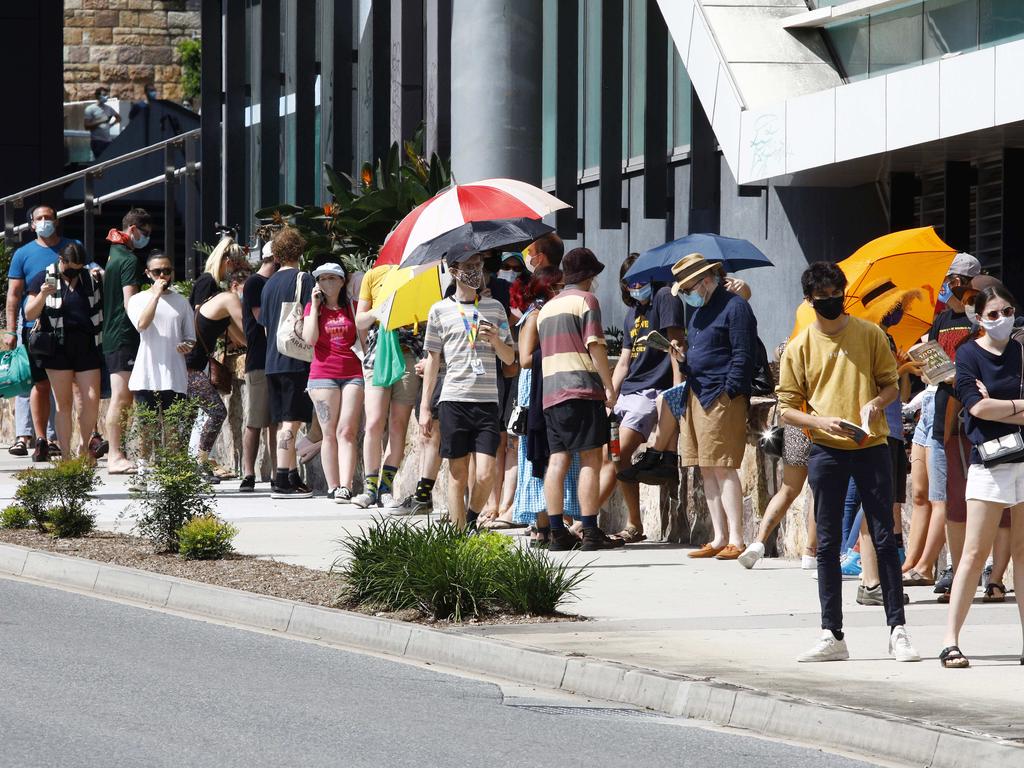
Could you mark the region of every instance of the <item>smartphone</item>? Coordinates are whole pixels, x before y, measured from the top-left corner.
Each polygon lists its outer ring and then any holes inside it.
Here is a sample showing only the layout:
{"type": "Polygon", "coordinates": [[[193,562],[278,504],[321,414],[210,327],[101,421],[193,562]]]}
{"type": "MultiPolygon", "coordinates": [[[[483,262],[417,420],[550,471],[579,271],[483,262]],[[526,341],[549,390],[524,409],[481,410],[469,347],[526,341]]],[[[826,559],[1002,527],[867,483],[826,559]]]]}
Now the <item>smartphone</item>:
{"type": "Polygon", "coordinates": [[[493,323],[485,318],[480,317],[478,323],[480,327],[496,327],[493,323]]]}
{"type": "Polygon", "coordinates": [[[45,283],[52,288],[57,288],[57,278],[54,276],[49,276],[49,275],[45,277],[45,283]]]}

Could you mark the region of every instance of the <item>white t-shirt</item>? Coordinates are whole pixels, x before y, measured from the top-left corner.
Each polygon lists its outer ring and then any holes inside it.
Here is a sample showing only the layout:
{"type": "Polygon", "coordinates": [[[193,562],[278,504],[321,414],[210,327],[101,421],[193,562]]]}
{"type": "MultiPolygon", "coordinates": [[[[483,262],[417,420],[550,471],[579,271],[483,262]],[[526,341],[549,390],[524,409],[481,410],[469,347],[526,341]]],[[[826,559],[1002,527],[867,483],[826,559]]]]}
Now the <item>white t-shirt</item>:
{"type": "MultiPolygon", "coordinates": [[[[144,330],[140,331],[140,345],[129,381],[129,390],[134,391],[173,391],[187,395],[188,385],[185,356],[177,351],[177,345],[184,341],[196,339],[193,311],[185,297],[173,291],[167,291],[161,296],[152,323],[144,330]]],[[[153,295],[147,290],[132,296],[126,307],[126,313],[136,329],[141,315],[153,295]]]]}
{"type": "Polygon", "coordinates": [[[115,113],[112,107],[106,104],[95,103],[86,107],[84,114],[85,119],[90,122],[105,119],[109,121],[90,129],[90,138],[98,140],[111,141],[110,124],[109,120],[115,113]]]}

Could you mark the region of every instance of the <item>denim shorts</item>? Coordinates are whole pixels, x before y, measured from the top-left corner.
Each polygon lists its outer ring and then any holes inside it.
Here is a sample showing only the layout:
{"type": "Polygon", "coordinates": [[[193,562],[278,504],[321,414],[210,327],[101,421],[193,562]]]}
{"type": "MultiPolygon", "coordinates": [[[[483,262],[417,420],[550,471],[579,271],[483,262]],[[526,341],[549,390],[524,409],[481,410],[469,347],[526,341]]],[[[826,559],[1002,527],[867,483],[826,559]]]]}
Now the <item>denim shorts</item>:
{"type": "Polygon", "coordinates": [[[929,448],[928,473],[929,486],[928,497],[929,501],[942,502],[947,501],[947,458],[944,445],[930,438],[927,447],[929,448]]]}
{"type": "Polygon", "coordinates": [[[335,389],[342,389],[347,386],[355,386],[364,387],[365,382],[363,377],[351,377],[347,378],[309,379],[307,386],[307,392],[312,390],[335,389]]]}
{"type": "Polygon", "coordinates": [[[934,392],[926,392],[922,400],[922,405],[919,418],[913,435],[912,442],[917,445],[925,447],[931,447],[934,441],[932,436],[934,420],[934,392]]]}

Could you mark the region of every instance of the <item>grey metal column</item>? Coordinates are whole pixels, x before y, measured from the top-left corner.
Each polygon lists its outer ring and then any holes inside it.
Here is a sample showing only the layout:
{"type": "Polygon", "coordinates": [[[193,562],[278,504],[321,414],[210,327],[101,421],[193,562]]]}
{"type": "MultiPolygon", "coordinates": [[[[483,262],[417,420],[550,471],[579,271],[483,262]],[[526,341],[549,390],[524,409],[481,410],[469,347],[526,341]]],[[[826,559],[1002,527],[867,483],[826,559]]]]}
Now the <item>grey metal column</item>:
{"type": "Polygon", "coordinates": [[[542,4],[540,0],[454,0],[451,42],[451,111],[452,167],[456,180],[463,183],[491,177],[510,177],[537,184],[541,182],[541,112],[542,4]]]}

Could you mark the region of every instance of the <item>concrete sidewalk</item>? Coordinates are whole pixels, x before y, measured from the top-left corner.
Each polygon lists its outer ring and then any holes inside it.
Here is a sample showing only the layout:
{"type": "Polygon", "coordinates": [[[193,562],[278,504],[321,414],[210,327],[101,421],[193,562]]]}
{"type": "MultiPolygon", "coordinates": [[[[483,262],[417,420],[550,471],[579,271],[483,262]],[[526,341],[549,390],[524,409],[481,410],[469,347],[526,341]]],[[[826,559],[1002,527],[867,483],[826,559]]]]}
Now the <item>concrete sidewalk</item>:
{"type": "MultiPolygon", "coordinates": [[[[969,671],[943,670],[937,663],[947,611],[928,588],[909,589],[908,625],[913,641],[925,660],[918,664],[901,664],[888,659],[883,609],[855,604],[856,581],[846,582],[844,607],[851,660],[844,663],[801,665],[793,661],[819,634],[817,588],[812,572],[801,571],[793,561],[765,560],[751,572],[733,562],[688,560],[685,547],[647,543],[593,556],[578,553],[552,556],[590,565],[591,577],[583,584],[579,600],[565,608],[591,618],[589,622],[528,625],[473,626],[455,630],[467,636],[482,636],[562,654],[570,652],[660,671],[725,682],[745,688],[873,712],[1024,743],[1024,668],[1018,663],[1021,646],[1020,620],[1015,604],[975,604],[960,642],[973,665],[969,671]]],[[[268,486],[260,485],[256,494],[237,494],[238,481],[227,481],[218,488],[218,513],[240,529],[235,548],[244,553],[317,568],[329,568],[341,551],[336,540],[368,523],[371,516],[353,507],[336,505],[325,499],[282,501],[270,499],[268,486]]],[[[104,484],[97,497],[101,528],[128,531],[131,521],[118,516],[131,501],[124,478],[110,478],[101,471],[104,484]]],[[[5,455],[0,460],[0,496],[6,505],[16,486],[8,471],[28,465],[5,455]]]]}

